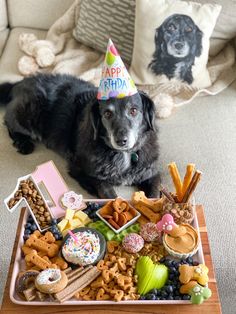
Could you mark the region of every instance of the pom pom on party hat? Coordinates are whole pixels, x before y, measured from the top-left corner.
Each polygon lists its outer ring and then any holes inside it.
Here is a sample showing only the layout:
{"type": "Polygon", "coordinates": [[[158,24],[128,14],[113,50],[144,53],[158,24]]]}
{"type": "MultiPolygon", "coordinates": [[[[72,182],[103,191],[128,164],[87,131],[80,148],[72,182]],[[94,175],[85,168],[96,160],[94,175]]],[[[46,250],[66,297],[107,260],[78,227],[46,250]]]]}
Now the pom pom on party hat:
{"type": "Polygon", "coordinates": [[[97,99],[102,100],[107,100],[111,98],[122,98],[136,94],[138,91],[123,62],[113,43],[111,39],[109,39],[104,63],[102,71],[102,76],[98,90],[97,99]]]}

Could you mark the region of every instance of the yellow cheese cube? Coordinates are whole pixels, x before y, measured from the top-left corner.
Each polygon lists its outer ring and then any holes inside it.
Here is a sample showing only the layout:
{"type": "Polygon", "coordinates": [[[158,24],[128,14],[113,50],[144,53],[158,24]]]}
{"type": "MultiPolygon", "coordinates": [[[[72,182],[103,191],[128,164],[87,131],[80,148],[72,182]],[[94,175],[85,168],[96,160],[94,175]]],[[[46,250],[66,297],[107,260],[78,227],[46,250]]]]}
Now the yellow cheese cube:
{"type": "Polygon", "coordinates": [[[78,219],[71,219],[69,222],[69,228],[74,229],[75,228],[82,227],[83,226],[82,222],[78,219]]]}
{"type": "Polygon", "coordinates": [[[62,231],[62,233],[63,239],[67,234],[69,229],[66,229],[62,231]]]}
{"type": "Polygon", "coordinates": [[[62,219],[57,225],[60,231],[62,232],[66,227],[68,223],[68,220],[66,219],[62,219]]]}
{"type": "Polygon", "coordinates": [[[88,215],[82,211],[80,211],[82,210],[78,211],[75,213],[75,217],[79,219],[84,223],[84,222],[88,217],[88,215]]]}
{"type": "Polygon", "coordinates": [[[70,220],[74,217],[75,211],[71,209],[68,208],[66,211],[65,219],[70,220]]]}
{"type": "Polygon", "coordinates": [[[86,225],[92,221],[88,216],[83,223],[85,224],[83,225],[86,225]]]}

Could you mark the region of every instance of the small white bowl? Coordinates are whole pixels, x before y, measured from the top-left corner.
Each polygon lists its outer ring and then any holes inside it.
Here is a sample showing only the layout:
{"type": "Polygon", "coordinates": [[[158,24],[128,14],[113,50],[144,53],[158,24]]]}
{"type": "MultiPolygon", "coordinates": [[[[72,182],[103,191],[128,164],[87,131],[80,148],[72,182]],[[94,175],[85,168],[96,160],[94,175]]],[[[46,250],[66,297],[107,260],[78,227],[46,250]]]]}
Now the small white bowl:
{"type": "MultiPolygon", "coordinates": [[[[119,229],[115,229],[110,223],[99,214],[100,209],[99,208],[96,212],[96,215],[105,223],[107,224],[109,228],[113,230],[117,235],[119,233],[135,222],[141,215],[141,213],[139,212],[133,207],[134,208],[136,212],[136,216],[120,228],[119,229]]],[[[129,205],[131,206],[130,203],[129,205]]]]}

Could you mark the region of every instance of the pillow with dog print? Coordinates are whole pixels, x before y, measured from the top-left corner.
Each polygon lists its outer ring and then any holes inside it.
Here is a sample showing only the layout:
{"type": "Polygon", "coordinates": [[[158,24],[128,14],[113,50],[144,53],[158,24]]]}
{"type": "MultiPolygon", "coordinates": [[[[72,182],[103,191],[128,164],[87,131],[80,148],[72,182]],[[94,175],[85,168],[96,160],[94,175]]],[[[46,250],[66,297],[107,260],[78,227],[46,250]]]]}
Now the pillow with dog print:
{"type": "Polygon", "coordinates": [[[133,56],[130,72],[136,84],[147,84],[154,85],[174,83],[182,83],[188,87],[201,88],[208,87],[211,83],[208,71],[206,65],[207,65],[209,50],[209,41],[222,6],[211,4],[206,4],[202,5],[197,3],[177,0],[136,0],[136,11],[135,32],[133,56]]]}

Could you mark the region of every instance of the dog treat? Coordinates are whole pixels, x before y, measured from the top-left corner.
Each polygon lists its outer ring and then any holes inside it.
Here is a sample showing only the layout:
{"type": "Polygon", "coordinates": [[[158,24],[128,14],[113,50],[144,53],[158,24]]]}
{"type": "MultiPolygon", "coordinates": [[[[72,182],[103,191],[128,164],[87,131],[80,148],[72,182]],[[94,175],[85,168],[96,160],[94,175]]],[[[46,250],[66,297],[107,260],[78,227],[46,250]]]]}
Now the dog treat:
{"type": "Polygon", "coordinates": [[[140,233],[141,237],[147,242],[150,242],[158,240],[160,237],[160,232],[158,232],[158,230],[155,224],[150,222],[141,226],[140,233]]]}
{"type": "Polygon", "coordinates": [[[19,296],[24,299],[24,296],[23,291],[24,291],[29,288],[33,283],[34,285],[35,279],[39,273],[39,271],[33,270],[27,270],[29,271],[25,271],[21,272],[18,274],[15,286],[16,291],[19,296]]]}
{"type": "Polygon", "coordinates": [[[42,258],[42,257],[39,256],[36,250],[33,250],[29,255],[28,253],[25,257],[25,260],[26,262],[30,262],[38,267],[42,270],[49,268],[57,268],[57,265],[53,264],[49,261],[46,258],[46,256],[42,258]]]}
{"type": "Polygon", "coordinates": [[[190,183],[193,176],[193,173],[195,168],[195,164],[191,163],[189,164],[188,164],[186,168],[186,172],[184,177],[182,189],[182,196],[184,196],[190,183]]]}
{"type": "Polygon", "coordinates": [[[156,223],[160,220],[161,216],[159,213],[155,213],[149,208],[145,206],[140,204],[136,204],[135,207],[141,214],[148,218],[150,222],[156,223]]]}
{"type": "Polygon", "coordinates": [[[68,265],[67,263],[62,257],[56,256],[57,257],[53,257],[51,260],[52,263],[58,266],[61,270],[65,270],[68,269],[68,265]]]}
{"type": "Polygon", "coordinates": [[[180,224],[184,223],[191,224],[194,218],[194,214],[193,205],[189,203],[172,203],[165,199],[163,205],[162,215],[169,214],[170,214],[173,216],[175,223],[180,224]]]}
{"type": "Polygon", "coordinates": [[[162,200],[160,199],[154,200],[148,199],[143,191],[138,191],[140,192],[134,192],[134,193],[132,197],[132,202],[134,205],[139,204],[140,204],[151,209],[151,210],[155,212],[159,212],[162,208],[162,200]]]}
{"type": "Polygon", "coordinates": [[[8,203],[9,208],[12,208],[23,196],[27,201],[28,203],[38,224],[42,230],[48,228],[49,228],[52,218],[51,214],[41,195],[39,193],[35,187],[34,182],[29,179],[25,180],[23,180],[20,182],[18,190],[15,192],[14,196],[8,203]]]}
{"type": "Polygon", "coordinates": [[[142,249],[144,245],[144,241],[142,237],[139,235],[135,233],[131,233],[127,235],[126,235],[122,242],[122,245],[125,250],[126,251],[133,254],[138,252],[142,249]]]}
{"type": "Polygon", "coordinates": [[[206,287],[203,287],[199,285],[197,285],[191,289],[189,293],[190,297],[191,295],[191,300],[192,304],[201,304],[206,300],[211,297],[212,293],[210,289],[206,287]]]}
{"type": "Polygon", "coordinates": [[[85,273],[77,279],[71,283],[63,290],[55,294],[56,299],[62,303],[69,299],[78,292],[87,286],[95,279],[99,276],[101,272],[96,268],[98,267],[93,267],[90,269],[85,273]]]}
{"type": "Polygon", "coordinates": [[[99,211],[99,215],[105,219],[106,219],[111,226],[117,230],[118,230],[122,227],[128,222],[134,218],[137,214],[136,210],[125,200],[119,197],[117,197],[114,201],[110,201],[103,206],[99,211]]]}
{"type": "MultiPolygon", "coordinates": [[[[81,194],[78,194],[73,191],[69,191],[69,192],[64,193],[60,200],[63,207],[67,209],[76,210],[81,209],[79,210],[86,208],[86,204],[83,202],[83,198],[81,194]]],[[[67,217],[66,219],[68,219],[67,217]]]]}
{"type": "Polygon", "coordinates": [[[199,284],[204,285],[202,286],[206,285],[209,279],[208,276],[208,269],[204,264],[200,264],[197,266],[181,265],[179,266],[179,270],[180,274],[179,279],[182,284],[186,284],[190,281],[192,280],[196,280],[199,284]]]}
{"type": "Polygon", "coordinates": [[[179,202],[182,200],[182,183],[178,169],[175,162],[173,162],[168,165],[168,168],[173,181],[175,187],[176,193],[177,198],[179,202]]]}
{"type": "Polygon", "coordinates": [[[58,269],[46,269],[39,273],[35,280],[35,286],[40,292],[48,294],[53,294],[58,292],[62,290],[66,287],[68,283],[68,279],[66,274],[62,271],[58,269]]]}
{"type": "Polygon", "coordinates": [[[184,203],[187,203],[191,197],[195,189],[201,178],[202,172],[197,170],[196,171],[193,176],[191,181],[182,199],[183,204],[184,203]]]}
{"type": "Polygon", "coordinates": [[[187,283],[182,285],[180,288],[179,292],[182,294],[188,294],[191,289],[198,284],[197,281],[193,280],[192,280],[187,283]]]}
{"type": "Polygon", "coordinates": [[[27,301],[33,301],[36,297],[37,296],[36,293],[36,289],[34,285],[30,287],[23,291],[24,296],[27,301]]]}
{"type": "Polygon", "coordinates": [[[68,274],[68,282],[69,284],[81,276],[90,269],[93,267],[90,265],[85,268],[81,267],[75,270],[68,274]]]}
{"type": "Polygon", "coordinates": [[[39,291],[36,291],[36,295],[37,299],[38,299],[42,302],[47,298],[47,294],[45,294],[39,291]]]}
{"type": "Polygon", "coordinates": [[[59,246],[53,243],[48,243],[40,239],[34,234],[32,234],[26,242],[26,244],[27,246],[35,248],[36,250],[45,252],[48,257],[53,257],[57,255],[59,251],[59,246]]]}
{"type": "Polygon", "coordinates": [[[164,187],[162,186],[160,191],[164,194],[167,199],[172,203],[175,203],[175,200],[168,190],[164,187]]]}

